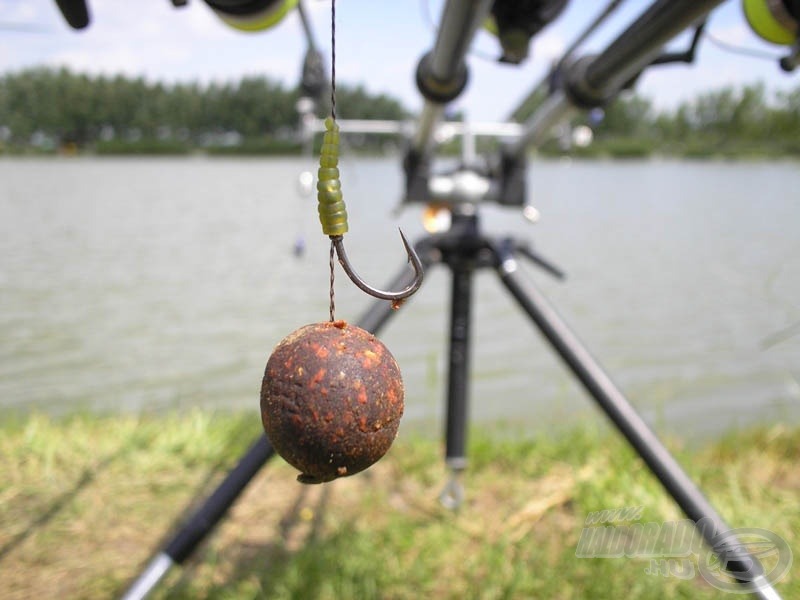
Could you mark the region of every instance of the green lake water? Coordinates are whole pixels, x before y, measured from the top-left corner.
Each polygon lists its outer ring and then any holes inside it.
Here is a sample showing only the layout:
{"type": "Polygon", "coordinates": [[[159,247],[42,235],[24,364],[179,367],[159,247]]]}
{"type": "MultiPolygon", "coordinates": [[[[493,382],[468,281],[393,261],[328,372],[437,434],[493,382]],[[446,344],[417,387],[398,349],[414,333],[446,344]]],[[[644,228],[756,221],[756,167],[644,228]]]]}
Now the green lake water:
{"type": "MultiPolygon", "coordinates": [[[[0,408],[6,411],[160,411],[196,407],[257,411],[263,367],[274,344],[304,323],[328,319],[328,244],[316,220],[316,200],[298,192],[298,173],[315,165],[302,159],[0,159],[0,408]],[[298,259],[291,251],[299,237],[306,241],[306,254],[298,259]]],[[[800,420],[800,334],[791,336],[800,320],[800,174],[798,163],[634,162],[544,162],[533,162],[529,175],[530,199],[543,216],[536,226],[525,222],[518,209],[482,206],[481,219],[487,233],[523,236],[568,273],[567,281],[556,282],[532,266],[524,267],[643,414],[659,430],[700,438],[740,425],[800,420]]],[[[600,416],[489,270],[476,275],[470,399],[473,422],[509,421],[538,429],[600,416]]],[[[397,225],[412,239],[423,235],[418,205],[393,216],[402,185],[398,159],[345,159],[342,179],[350,217],[347,246],[355,266],[367,280],[381,286],[404,262],[397,225]]],[[[400,363],[406,383],[406,425],[440,422],[443,414],[450,273],[443,267],[431,268],[423,288],[380,333],[400,363]]],[[[354,322],[371,302],[339,272],[336,316],[354,322]]]]}

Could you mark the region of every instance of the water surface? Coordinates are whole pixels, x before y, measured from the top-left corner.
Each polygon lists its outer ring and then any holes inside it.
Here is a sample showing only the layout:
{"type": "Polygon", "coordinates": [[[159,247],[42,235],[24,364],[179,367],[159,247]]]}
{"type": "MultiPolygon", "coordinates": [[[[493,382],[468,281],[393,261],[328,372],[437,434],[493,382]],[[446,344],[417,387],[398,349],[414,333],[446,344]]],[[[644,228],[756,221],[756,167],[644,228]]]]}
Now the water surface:
{"type": "MultiPolygon", "coordinates": [[[[316,221],[315,200],[297,192],[298,173],[314,165],[300,159],[79,159],[3,159],[0,167],[0,404],[6,410],[150,411],[204,407],[257,410],[260,382],[267,355],[281,338],[299,325],[328,318],[327,243],[316,221]],[[304,257],[294,257],[291,250],[300,237],[307,243],[304,257]]],[[[757,422],[797,421],[800,414],[800,335],[769,337],[800,322],[800,170],[795,163],[654,162],[534,162],[529,175],[530,198],[543,215],[540,224],[528,225],[514,208],[482,207],[482,222],[487,233],[523,236],[568,272],[568,280],[559,284],[531,266],[528,272],[646,417],[659,430],[697,437],[757,422]]],[[[471,414],[476,423],[505,420],[541,428],[599,415],[489,270],[476,275],[471,414]]],[[[397,225],[413,238],[423,235],[416,206],[393,218],[402,183],[397,159],[345,160],[343,180],[350,216],[349,253],[364,277],[380,286],[404,261],[397,225]]],[[[380,334],[403,368],[407,391],[407,423],[437,422],[442,416],[449,274],[443,266],[429,271],[425,286],[380,334]]],[[[354,322],[371,301],[339,274],[336,315],[354,322]]]]}

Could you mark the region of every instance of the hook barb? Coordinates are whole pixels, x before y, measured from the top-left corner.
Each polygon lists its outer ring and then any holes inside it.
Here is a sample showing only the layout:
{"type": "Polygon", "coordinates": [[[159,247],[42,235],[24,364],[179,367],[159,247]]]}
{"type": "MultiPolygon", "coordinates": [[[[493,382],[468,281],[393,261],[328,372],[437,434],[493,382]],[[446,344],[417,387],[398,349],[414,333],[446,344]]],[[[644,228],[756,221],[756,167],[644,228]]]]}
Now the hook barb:
{"type": "Polygon", "coordinates": [[[408,258],[415,272],[414,280],[405,288],[397,292],[380,290],[369,285],[355,272],[344,249],[343,236],[339,235],[330,236],[335,248],[339,262],[351,281],[365,293],[377,298],[399,302],[411,296],[418,290],[422,283],[424,274],[422,264],[417,254],[401,230],[399,230],[408,258]]]}

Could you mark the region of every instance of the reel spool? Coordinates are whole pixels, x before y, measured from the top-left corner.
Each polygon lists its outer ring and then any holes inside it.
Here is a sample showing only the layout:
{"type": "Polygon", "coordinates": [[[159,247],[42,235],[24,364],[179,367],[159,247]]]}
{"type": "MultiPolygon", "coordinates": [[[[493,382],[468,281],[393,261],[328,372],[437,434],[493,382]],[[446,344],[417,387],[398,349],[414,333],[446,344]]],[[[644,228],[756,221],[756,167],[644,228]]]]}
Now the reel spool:
{"type": "Polygon", "coordinates": [[[800,35],[800,0],[743,0],[743,8],[746,19],[752,30],[760,37],[766,41],[774,44],[791,46],[797,42],[800,35]]]}
{"type": "Polygon", "coordinates": [[[279,23],[290,11],[296,7],[298,0],[205,0],[206,4],[211,7],[218,17],[228,25],[241,31],[252,32],[264,30],[272,27],[279,23]]]}
{"type": "Polygon", "coordinates": [[[484,26],[487,30],[498,38],[502,51],[499,61],[511,64],[520,64],[528,57],[530,40],[541,30],[558,17],[567,5],[567,0],[494,0],[491,10],[491,14],[484,26]]]}

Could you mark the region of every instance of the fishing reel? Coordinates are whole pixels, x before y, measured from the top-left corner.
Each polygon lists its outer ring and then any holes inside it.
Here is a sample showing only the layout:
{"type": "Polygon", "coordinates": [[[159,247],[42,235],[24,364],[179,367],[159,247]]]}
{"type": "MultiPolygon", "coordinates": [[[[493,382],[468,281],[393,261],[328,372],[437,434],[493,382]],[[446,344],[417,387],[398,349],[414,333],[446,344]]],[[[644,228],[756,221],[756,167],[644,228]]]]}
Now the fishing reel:
{"type": "MultiPolygon", "coordinates": [[[[240,31],[253,32],[268,29],[278,24],[293,9],[297,6],[299,0],[203,0],[224,23],[240,31]]],[[[57,5],[68,24],[75,29],[82,29],[88,26],[90,22],[90,15],[86,0],[56,0],[57,5]]],[[[171,0],[172,6],[181,7],[188,4],[188,0],[171,0]]]]}
{"type": "Polygon", "coordinates": [[[793,71],[800,63],[800,0],[743,0],[743,9],[747,21],[753,31],[764,40],[773,44],[791,46],[791,52],[779,61],[780,67],[787,72],[793,71]]]}
{"type": "MultiPolygon", "coordinates": [[[[298,0],[203,0],[224,23],[238,30],[250,32],[259,31],[273,27],[281,21],[290,11],[296,7],[298,0]]],[[[183,0],[184,5],[187,0],[183,0]]]]}
{"type": "Polygon", "coordinates": [[[566,6],[568,0],[495,0],[492,6],[490,17],[485,25],[486,29],[497,36],[502,50],[499,62],[514,64],[520,64],[528,57],[530,40],[543,28],[557,18],[566,6]]]}

